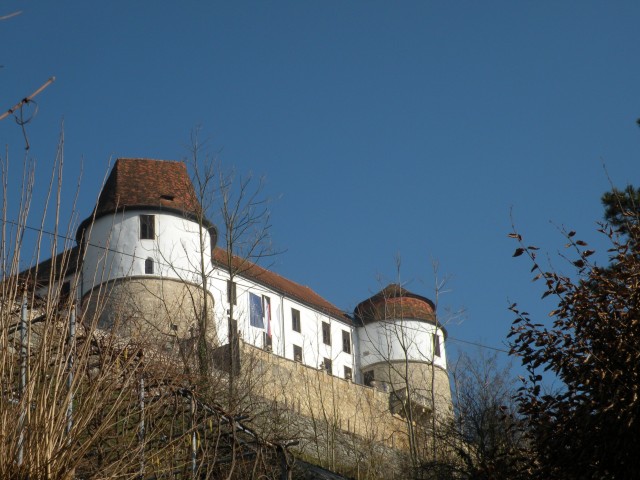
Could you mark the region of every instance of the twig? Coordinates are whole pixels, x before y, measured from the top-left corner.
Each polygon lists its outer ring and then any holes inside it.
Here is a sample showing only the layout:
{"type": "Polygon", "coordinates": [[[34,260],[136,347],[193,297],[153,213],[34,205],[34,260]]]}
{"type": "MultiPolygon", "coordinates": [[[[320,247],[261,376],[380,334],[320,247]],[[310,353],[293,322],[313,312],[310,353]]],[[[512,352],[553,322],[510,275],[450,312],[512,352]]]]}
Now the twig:
{"type": "Polygon", "coordinates": [[[6,112],[0,115],[0,121],[4,119],[26,104],[33,100],[34,97],[40,93],[52,83],[55,81],[55,77],[51,77],[39,88],[29,96],[23,99],[11,108],[6,112]]]}

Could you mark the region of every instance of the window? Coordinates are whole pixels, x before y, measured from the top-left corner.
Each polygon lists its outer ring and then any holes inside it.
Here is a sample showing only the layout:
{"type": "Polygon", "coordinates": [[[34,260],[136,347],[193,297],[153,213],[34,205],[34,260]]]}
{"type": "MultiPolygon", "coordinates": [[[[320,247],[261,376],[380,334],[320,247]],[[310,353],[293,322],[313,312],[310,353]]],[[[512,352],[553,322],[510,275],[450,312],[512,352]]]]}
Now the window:
{"type": "Polygon", "coordinates": [[[433,338],[434,354],[435,356],[439,357],[441,356],[440,345],[440,339],[439,335],[436,334],[431,337],[433,338]]]}
{"type": "Polygon", "coordinates": [[[292,308],[291,310],[292,314],[292,330],[297,332],[301,332],[300,311],[296,309],[292,308]]]}
{"type": "Polygon", "coordinates": [[[154,274],[154,260],[151,258],[147,258],[145,261],[144,267],[145,269],[145,274],[154,274]]]}
{"type": "Polygon", "coordinates": [[[332,373],[332,361],[328,358],[324,358],[323,361],[323,367],[326,372],[327,373],[331,375],[332,373]]]}
{"type": "Polygon", "coordinates": [[[327,345],[331,345],[331,334],[330,327],[329,323],[323,322],[322,323],[322,333],[323,343],[327,345]]]}
{"type": "Polygon", "coordinates": [[[140,215],[140,239],[155,239],[155,215],[140,215]]]}
{"type": "Polygon", "coordinates": [[[270,297],[264,295],[262,296],[263,310],[263,314],[266,332],[270,338],[272,334],[271,327],[271,304],[270,297]]]}
{"type": "Polygon", "coordinates": [[[267,332],[263,332],[263,346],[264,350],[268,351],[272,351],[272,338],[267,332]]]}
{"type": "Polygon", "coordinates": [[[264,320],[263,301],[262,296],[254,294],[253,292],[249,292],[250,315],[250,325],[257,328],[264,329],[264,320]]]}
{"type": "Polygon", "coordinates": [[[345,366],[344,369],[344,378],[348,380],[352,380],[352,369],[349,367],[345,366]]]}
{"type": "Polygon", "coordinates": [[[68,298],[70,294],[71,290],[70,281],[68,281],[63,283],[60,289],[60,299],[63,300],[68,298]]]}
{"type": "Polygon", "coordinates": [[[300,346],[294,345],[293,346],[293,355],[294,361],[298,362],[302,362],[302,349],[300,346]]]}
{"type": "Polygon", "coordinates": [[[233,305],[237,305],[237,292],[236,283],[229,280],[227,282],[227,301],[229,304],[233,303],[233,305]]]}
{"type": "Polygon", "coordinates": [[[342,330],[342,346],[343,352],[349,353],[350,355],[351,351],[351,339],[350,332],[342,330]]]}
{"type": "Polygon", "coordinates": [[[365,372],[364,373],[363,377],[364,385],[368,386],[372,386],[373,383],[375,379],[374,372],[373,370],[365,372]]]}

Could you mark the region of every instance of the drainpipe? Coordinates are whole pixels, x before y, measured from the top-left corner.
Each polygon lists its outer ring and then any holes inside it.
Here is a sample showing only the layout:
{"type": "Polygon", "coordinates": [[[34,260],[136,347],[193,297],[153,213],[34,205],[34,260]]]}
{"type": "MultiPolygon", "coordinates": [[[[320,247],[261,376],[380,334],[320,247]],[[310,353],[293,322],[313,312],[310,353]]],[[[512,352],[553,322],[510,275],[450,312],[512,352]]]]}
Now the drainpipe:
{"type": "Polygon", "coordinates": [[[281,313],[280,318],[281,322],[282,342],[282,357],[286,359],[286,338],[285,334],[286,328],[284,318],[284,296],[282,293],[280,296],[281,307],[280,309],[281,313]]]}

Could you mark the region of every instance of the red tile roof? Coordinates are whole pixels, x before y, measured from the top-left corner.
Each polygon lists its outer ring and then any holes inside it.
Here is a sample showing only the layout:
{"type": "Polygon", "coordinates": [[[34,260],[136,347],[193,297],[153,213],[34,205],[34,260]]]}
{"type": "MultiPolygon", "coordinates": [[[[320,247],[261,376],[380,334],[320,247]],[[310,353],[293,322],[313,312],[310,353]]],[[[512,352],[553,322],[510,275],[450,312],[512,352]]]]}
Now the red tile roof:
{"type": "MultiPolygon", "coordinates": [[[[419,320],[434,324],[437,324],[437,322],[434,303],[427,298],[413,293],[405,289],[400,284],[390,284],[379,292],[367,299],[357,305],[354,312],[357,320],[365,324],[370,322],[399,319],[412,319],[419,320]]],[[[439,328],[445,329],[439,324],[439,328]]]]}
{"type": "MultiPolygon", "coordinates": [[[[201,206],[188,173],[185,163],[181,162],[136,158],[120,158],[116,162],[102,190],[93,214],[82,222],[78,230],[77,239],[80,239],[84,230],[93,219],[94,214],[96,219],[102,216],[126,209],[156,209],[175,212],[191,218],[197,218],[201,213],[201,206]]],[[[205,220],[206,226],[211,226],[209,222],[205,220]]]]}

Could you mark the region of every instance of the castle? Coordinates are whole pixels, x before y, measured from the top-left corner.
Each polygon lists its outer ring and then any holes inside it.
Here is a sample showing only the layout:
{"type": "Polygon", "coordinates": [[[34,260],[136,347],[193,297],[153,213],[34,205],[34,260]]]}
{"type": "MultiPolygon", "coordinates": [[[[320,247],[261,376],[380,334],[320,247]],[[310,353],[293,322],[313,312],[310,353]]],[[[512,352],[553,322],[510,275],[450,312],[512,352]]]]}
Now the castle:
{"type": "MultiPolygon", "coordinates": [[[[298,364],[344,382],[344,388],[355,395],[372,390],[385,400],[389,416],[401,415],[408,401],[427,417],[435,410],[434,397],[440,410],[450,412],[451,397],[446,362],[446,329],[438,322],[433,302],[394,283],[357,305],[353,314],[347,314],[308,288],[252,263],[228,255],[228,250],[216,246],[218,233],[214,225],[206,219],[184,163],[132,158],[117,159],[92,214],[78,226],[75,247],[38,266],[42,278],[64,258],[69,264],[61,287],[64,292],[70,284],[77,285],[77,303],[87,310],[99,309],[99,328],[116,328],[123,335],[148,339],[171,350],[172,346],[193,336],[204,310],[212,321],[206,331],[207,340],[214,348],[229,345],[235,329],[242,343],[267,352],[277,361],[288,361],[289,371],[298,364]],[[107,302],[99,308],[94,300],[100,296],[107,302]]],[[[44,294],[49,286],[43,284],[40,291],[44,294]]]]}

